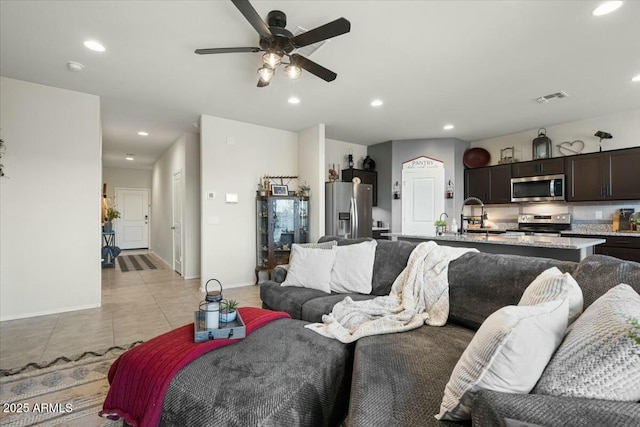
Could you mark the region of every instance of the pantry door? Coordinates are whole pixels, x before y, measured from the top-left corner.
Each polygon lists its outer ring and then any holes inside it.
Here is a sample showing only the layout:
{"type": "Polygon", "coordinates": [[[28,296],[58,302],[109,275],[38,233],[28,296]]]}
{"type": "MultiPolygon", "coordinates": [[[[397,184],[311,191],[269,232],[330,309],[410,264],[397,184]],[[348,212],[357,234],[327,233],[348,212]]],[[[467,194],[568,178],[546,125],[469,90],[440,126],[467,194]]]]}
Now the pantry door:
{"type": "Polygon", "coordinates": [[[115,188],[116,205],[121,214],[121,218],[115,220],[115,228],[116,234],[115,239],[116,245],[122,249],[149,249],[149,199],[150,189],[115,188]]]}
{"type": "Polygon", "coordinates": [[[442,162],[426,157],[419,157],[403,164],[402,177],[402,233],[410,235],[433,235],[435,231],[435,222],[444,210],[444,166],[442,162]]]}

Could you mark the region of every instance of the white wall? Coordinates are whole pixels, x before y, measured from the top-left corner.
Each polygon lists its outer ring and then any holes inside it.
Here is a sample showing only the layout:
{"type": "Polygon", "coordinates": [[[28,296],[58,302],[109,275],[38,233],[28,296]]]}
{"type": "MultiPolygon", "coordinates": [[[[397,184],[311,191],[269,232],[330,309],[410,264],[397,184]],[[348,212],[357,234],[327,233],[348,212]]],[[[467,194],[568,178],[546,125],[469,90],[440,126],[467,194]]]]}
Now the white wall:
{"type": "Polygon", "coordinates": [[[74,310],[99,307],[101,299],[101,268],[100,264],[101,230],[101,150],[100,99],[96,96],[0,77],[0,129],[7,148],[2,160],[6,177],[0,179],[0,321],[74,310]]]}
{"type": "Polygon", "coordinates": [[[298,134],[291,132],[204,115],[201,118],[201,180],[202,196],[209,192],[216,192],[216,199],[202,199],[201,215],[202,225],[202,280],[202,284],[212,277],[220,280],[226,289],[255,283],[256,249],[256,191],[259,178],[264,175],[298,175],[298,134]],[[238,203],[225,203],[225,193],[238,194],[238,203]]]}
{"type": "Polygon", "coordinates": [[[305,183],[311,187],[310,195],[309,220],[309,242],[315,242],[324,234],[325,226],[325,211],[324,207],[325,195],[325,188],[324,184],[327,173],[324,168],[325,160],[325,126],[320,124],[301,131],[298,135],[298,160],[299,177],[298,181],[301,185],[305,183]]]}
{"type": "Polygon", "coordinates": [[[347,157],[350,152],[353,152],[354,166],[355,168],[362,169],[362,162],[367,154],[367,146],[331,139],[326,139],[325,146],[325,166],[324,177],[325,181],[328,181],[328,170],[335,165],[340,175],[340,179],[342,179],[341,170],[348,168],[347,163],[347,157]]]}
{"type": "Polygon", "coordinates": [[[183,186],[183,269],[182,274],[185,279],[200,277],[200,212],[199,147],[199,141],[198,136],[190,133],[185,133],[168,148],[153,166],[152,172],[150,225],[151,229],[151,250],[168,264],[173,266],[173,215],[172,211],[173,201],[173,178],[175,173],[181,170],[183,186]]]}
{"type": "MultiPolygon", "coordinates": [[[[599,148],[599,138],[594,135],[599,129],[612,134],[613,139],[603,140],[602,145],[602,151],[640,146],[640,109],[587,119],[546,127],[547,131],[546,135],[552,140],[553,147],[552,151],[553,157],[562,157],[557,145],[563,142],[572,142],[576,140],[581,140],[586,144],[582,153],[598,152],[599,148]]],[[[500,149],[515,146],[516,158],[520,161],[532,160],[532,140],[538,136],[538,129],[532,129],[517,133],[493,138],[475,141],[471,143],[471,147],[481,147],[490,152],[492,165],[498,164],[500,157],[500,149]]]]}
{"type": "Polygon", "coordinates": [[[142,170],[118,168],[102,168],[102,182],[107,184],[107,195],[110,199],[115,197],[115,187],[126,188],[142,188],[151,189],[152,173],[150,170],[142,170]]]}

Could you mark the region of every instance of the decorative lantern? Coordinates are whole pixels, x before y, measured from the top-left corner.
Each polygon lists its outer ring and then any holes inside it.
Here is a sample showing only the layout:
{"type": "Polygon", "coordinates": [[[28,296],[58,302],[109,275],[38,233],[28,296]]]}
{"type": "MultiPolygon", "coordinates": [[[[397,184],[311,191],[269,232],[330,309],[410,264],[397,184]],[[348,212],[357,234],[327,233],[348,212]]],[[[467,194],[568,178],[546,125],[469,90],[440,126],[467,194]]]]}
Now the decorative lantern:
{"type": "Polygon", "coordinates": [[[206,282],[205,287],[206,293],[205,300],[201,302],[199,308],[200,312],[204,313],[205,323],[206,329],[219,329],[220,302],[223,300],[222,293],[222,283],[216,279],[211,279],[206,282]],[[220,289],[209,291],[208,286],[211,281],[216,281],[220,289]]]}

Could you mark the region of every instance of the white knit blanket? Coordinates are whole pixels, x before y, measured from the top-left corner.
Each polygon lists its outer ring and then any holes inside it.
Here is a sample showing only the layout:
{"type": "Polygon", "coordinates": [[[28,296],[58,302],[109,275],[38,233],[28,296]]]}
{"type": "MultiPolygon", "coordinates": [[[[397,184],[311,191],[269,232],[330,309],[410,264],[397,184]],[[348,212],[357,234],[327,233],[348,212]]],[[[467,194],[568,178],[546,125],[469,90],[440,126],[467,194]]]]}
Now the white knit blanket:
{"type": "Polygon", "coordinates": [[[345,344],[366,336],[402,332],[417,328],[425,324],[439,326],[446,324],[449,312],[449,287],[447,275],[449,263],[465,253],[478,250],[473,249],[439,246],[433,241],[418,244],[410,255],[407,265],[394,282],[389,295],[362,301],[354,301],[349,297],[336,304],[330,314],[322,316],[323,323],[316,323],[304,326],[322,335],[337,339],[345,344]]]}

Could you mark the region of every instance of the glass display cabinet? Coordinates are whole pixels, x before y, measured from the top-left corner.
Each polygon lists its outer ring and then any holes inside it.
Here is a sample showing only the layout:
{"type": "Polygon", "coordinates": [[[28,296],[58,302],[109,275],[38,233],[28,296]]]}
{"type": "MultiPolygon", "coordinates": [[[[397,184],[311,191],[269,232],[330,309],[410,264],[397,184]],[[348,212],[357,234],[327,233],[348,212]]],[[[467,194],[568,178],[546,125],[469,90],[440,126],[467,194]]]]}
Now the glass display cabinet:
{"type": "Polygon", "coordinates": [[[270,274],[276,265],[288,264],[292,243],[306,243],[308,238],[308,221],[309,199],[305,197],[291,196],[257,196],[256,201],[256,227],[257,243],[256,252],[257,256],[255,273],[257,285],[260,271],[267,270],[270,274]]]}

